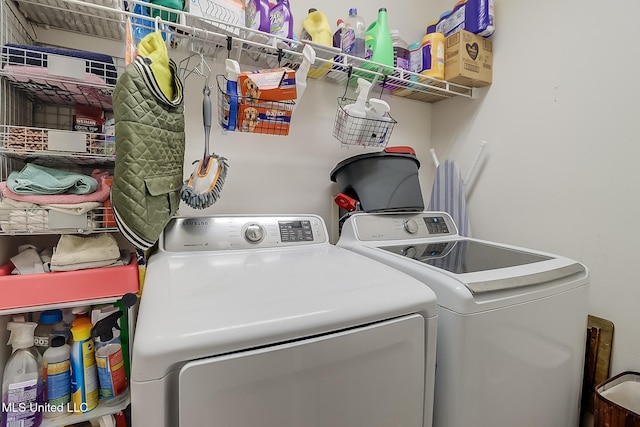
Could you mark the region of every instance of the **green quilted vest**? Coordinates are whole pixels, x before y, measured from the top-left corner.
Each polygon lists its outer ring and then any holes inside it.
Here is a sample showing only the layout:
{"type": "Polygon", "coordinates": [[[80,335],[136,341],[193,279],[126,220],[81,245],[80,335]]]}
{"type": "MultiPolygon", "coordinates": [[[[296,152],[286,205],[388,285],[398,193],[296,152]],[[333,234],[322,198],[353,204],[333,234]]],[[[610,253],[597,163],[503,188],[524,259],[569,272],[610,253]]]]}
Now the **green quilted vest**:
{"type": "Polygon", "coordinates": [[[154,245],[171,217],[177,212],[180,200],[179,193],[183,183],[183,168],[185,144],[183,102],[183,89],[174,61],[169,61],[174,81],[174,99],[168,100],[160,89],[149,66],[150,59],[138,56],[135,61],[127,66],[117,82],[113,95],[115,128],[116,159],[111,195],[111,201],[119,231],[135,246],[141,249],[147,249],[154,245]]]}

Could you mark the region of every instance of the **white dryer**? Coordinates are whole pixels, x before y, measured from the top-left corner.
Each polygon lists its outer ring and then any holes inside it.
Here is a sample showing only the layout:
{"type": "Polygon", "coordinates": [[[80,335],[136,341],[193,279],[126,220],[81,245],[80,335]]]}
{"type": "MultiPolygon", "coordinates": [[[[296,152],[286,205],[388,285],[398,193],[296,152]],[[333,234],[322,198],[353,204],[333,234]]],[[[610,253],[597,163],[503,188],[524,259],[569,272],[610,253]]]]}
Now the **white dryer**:
{"type": "Polygon", "coordinates": [[[323,220],[315,215],[294,216],[214,216],[172,219],[161,237],[158,251],[150,257],[138,315],[132,354],[131,390],[133,426],[163,427],[332,427],[339,426],[362,427],[431,427],[432,420],[437,321],[437,305],[434,293],[419,281],[382,264],[330,244],[323,220]]]}
{"type": "Polygon", "coordinates": [[[557,255],[459,236],[455,224],[448,214],[440,212],[389,214],[353,214],[344,224],[338,245],[393,267],[420,280],[436,293],[439,307],[434,427],[577,427],[585,347],[589,280],[587,269],[580,263],[557,255]]]}

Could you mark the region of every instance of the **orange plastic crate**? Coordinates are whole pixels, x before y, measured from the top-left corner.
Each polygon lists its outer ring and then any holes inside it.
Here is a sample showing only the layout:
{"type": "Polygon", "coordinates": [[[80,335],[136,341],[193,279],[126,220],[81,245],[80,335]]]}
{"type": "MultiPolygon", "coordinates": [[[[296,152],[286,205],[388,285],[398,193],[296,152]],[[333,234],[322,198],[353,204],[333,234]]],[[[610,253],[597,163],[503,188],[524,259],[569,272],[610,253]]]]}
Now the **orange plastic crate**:
{"type": "Polygon", "coordinates": [[[0,266],[0,310],[6,310],[27,307],[75,302],[79,301],[118,298],[127,293],[137,293],[139,289],[139,281],[137,261],[135,254],[132,254],[130,264],[123,266],[97,268],[64,272],[53,272],[40,274],[22,275],[10,275],[14,267],[11,263],[0,266]]]}

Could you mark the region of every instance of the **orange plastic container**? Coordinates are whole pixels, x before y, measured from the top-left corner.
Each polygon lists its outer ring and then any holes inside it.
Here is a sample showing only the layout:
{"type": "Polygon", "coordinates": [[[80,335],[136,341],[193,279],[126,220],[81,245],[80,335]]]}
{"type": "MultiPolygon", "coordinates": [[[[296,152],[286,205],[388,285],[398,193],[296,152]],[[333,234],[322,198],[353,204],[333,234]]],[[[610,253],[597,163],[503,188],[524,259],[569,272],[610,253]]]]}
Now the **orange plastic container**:
{"type": "Polygon", "coordinates": [[[95,300],[111,298],[118,298],[127,293],[137,293],[139,289],[138,268],[136,257],[132,254],[129,265],[104,268],[97,268],[65,272],[54,272],[41,274],[23,275],[10,275],[14,267],[11,263],[0,266],[0,310],[7,310],[16,308],[65,303],[88,300],[95,300]]]}

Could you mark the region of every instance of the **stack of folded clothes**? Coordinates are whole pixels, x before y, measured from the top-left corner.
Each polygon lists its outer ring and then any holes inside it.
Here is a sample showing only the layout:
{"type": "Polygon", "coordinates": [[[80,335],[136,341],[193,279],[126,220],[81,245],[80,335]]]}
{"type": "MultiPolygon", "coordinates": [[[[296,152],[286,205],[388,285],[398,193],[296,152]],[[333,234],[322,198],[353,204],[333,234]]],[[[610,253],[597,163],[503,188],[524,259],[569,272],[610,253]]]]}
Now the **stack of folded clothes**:
{"type": "Polygon", "coordinates": [[[49,211],[55,211],[71,215],[84,215],[88,218],[86,226],[90,229],[99,228],[100,224],[94,224],[88,212],[102,206],[109,197],[110,187],[108,183],[112,181],[112,176],[106,171],[94,170],[91,176],[54,169],[29,163],[20,171],[15,171],[10,174],[6,182],[0,182],[0,227],[5,232],[41,232],[50,230],[49,225],[49,211]]]}
{"type": "Polygon", "coordinates": [[[131,256],[130,252],[120,250],[116,240],[111,234],[103,233],[89,236],[62,235],[53,250],[45,249],[41,250],[32,245],[23,245],[18,248],[19,253],[10,259],[14,267],[12,274],[16,275],[35,274],[62,271],[73,271],[94,268],[120,266],[128,264],[131,256]]]}

